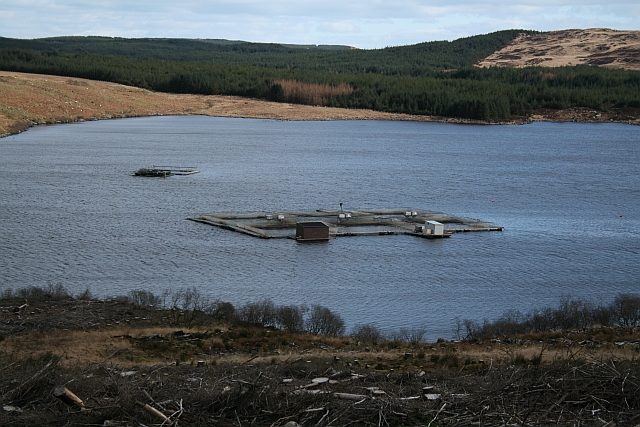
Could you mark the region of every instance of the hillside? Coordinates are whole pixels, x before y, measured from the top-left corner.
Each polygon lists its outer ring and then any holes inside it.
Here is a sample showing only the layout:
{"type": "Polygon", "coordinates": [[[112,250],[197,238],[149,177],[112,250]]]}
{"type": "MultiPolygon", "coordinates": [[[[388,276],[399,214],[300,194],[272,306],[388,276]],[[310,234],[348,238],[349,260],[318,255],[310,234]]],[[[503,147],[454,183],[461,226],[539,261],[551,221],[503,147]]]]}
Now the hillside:
{"type": "Polygon", "coordinates": [[[582,30],[576,29],[534,34],[523,34],[514,39],[510,44],[488,56],[476,65],[483,67],[499,66],[504,67],[522,67],[537,66],[550,67],[573,66],[583,64],[589,65],[632,70],[640,70],[640,31],[620,31],[598,28],[582,30]]]}
{"type": "Polygon", "coordinates": [[[333,108],[271,102],[246,98],[229,96],[176,94],[161,93],[108,82],[45,75],[5,72],[0,72],[0,137],[21,132],[34,125],[51,124],[130,117],[165,115],[204,115],[222,117],[263,118],[282,120],[431,120],[427,117],[379,112],[368,110],[333,108]]]}
{"type": "Polygon", "coordinates": [[[429,71],[451,69],[470,66],[510,42],[521,33],[531,33],[524,30],[507,30],[487,34],[468,37],[450,41],[435,41],[406,46],[389,47],[382,49],[354,49],[344,46],[287,45],[271,43],[254,43],[242,41],[199,39],[163,39],[141,38],[132,39],[112,37],[82,37],[76,36],[35,39],[14,39],[0,37],[0,49],[16,49],[54,54],[103,55],[141,59],[155,59],[164,61],[193,62],[210,65],[225,65],[261,67],[278,70],[309,70],[334,73],[366,73],[392,75],[419,75],[429,71]]]}
{"type": "Polygon", "coordinates": [[[640,70],[622,69],[637,63],[637,33],[606,30],[575,30],[542,34],[509,30],[445,42],[432,42],[374,50],[347,49],[339,47],[311,47],[212,40],[148,39],[125,39],[101,37],[64,37],[30,40],[0,38],[0,69],[6,72],[0,83],[0,135],[15,133],[33,124],[164,114],[203,114],[221,116],[291,119],[295,120],[378,119],[497,123],[522,123],[532,120],[638,122],[640,107],[640,70]],[[525,64],[539,61],[562,65],[583,57],[585,61],[606,63],[607,67],[576,65],[552,68],[508,66],[507,58],[523,60],[525,64]],[[487,67],[488,59],[500,52],[496,67],[487,67]],[[84,86],[84,95],[66,89],[76,84],[84,86]],[[111,90],[110,102],[94,90],[111,90]],[[39,79],[34,74],[65,77],[39,79]],[[592,51],[588,58],[581,51],[592,51]],[[65,81],[63,89],[54,87],[65,81]]]}
{"type": "MultiPolygon", "coordinates": [[[[220,117],[256,118],[283,120],[376,120],[433,121],[455,123],[484,123],[476,120],[392,113],[363,109],[334,108],[267,101],[233,96],[176,94],[163,93],[107,82],[47,75],[6,72],[0,71],[0,138],[21,132],[35,125],[54,124],[93,120],[164,115],[204,115],[220,117]]],[[[633,109],[598,112],[584,108],[561,110],[539,109],[527,119],[515,119],[501,123],[523,123],[529,121],[619,122],[640,124],[640,114],[633,109]]]]}

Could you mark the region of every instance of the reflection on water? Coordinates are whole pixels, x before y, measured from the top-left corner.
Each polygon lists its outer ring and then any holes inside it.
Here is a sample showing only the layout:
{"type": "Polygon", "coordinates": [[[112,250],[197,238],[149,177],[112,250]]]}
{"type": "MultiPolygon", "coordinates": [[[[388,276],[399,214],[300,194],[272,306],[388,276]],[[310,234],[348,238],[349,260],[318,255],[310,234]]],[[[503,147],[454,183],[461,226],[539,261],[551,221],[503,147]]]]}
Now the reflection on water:
{"type": "Polygon", "coordinates": [[[383,329],[426,326],[430,338],[451,337],[456,316],[478,320],[497,317],[507,308],[523,310],[555,304],[562,295],[609,300],[618,292],[638,292],[640,272],[640,128],[625,125],[557,124],[542,123],[523,126],[467,126],[427,123],[352,122],[289,122],[199,117],[156,117],[34,128],[25,133],[0,140],[0,174],[1,267],[0,288],[60,283],[76,293],[88,288],[97,296],[111,296],[142,288],[158,291],[196,285],[205,295],[239,304],[270,297],[278,304],[322,304],[341,314],[349,324],[374,322],[383,329]],[[503,233],[464,233],[437,242],[405,236],[338,238],[326,244],[300,244],[290,240],[261,240],[192,222],[185,218],[211,212],[337,209],[341,202],[346,209],[413,207],[490,221],[506,228],[503,233]],[[130,176],[137,168],[154,164],[197,166],[200,174],[156,179],[130,176]]]}

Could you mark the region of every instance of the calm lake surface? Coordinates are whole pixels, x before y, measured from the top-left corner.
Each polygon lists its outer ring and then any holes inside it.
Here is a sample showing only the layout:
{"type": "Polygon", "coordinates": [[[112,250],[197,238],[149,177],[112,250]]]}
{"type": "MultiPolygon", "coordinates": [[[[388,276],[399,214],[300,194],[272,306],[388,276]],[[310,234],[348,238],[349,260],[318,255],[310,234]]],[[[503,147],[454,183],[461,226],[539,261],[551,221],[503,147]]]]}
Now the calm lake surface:
{"type": "Polygon", "coordinates": [[[161,294],[164,290],[195,286],[207,296],[239,304],[270,298],[277,304],[321,304],[340,314],[350,327],[358,323],[374,323],[384,330],[426,326],[428,339],[452,338],[455,318],[494,319],[508,309],[524,311],[554,305],[565,295],[608,303],[620,292],[640,292],[640,127],[618,124],[535,123],[523,126],[489,126],[367,121],[333,122],[293,122],[201,117],[155,117],[40,127],[0,140],[0,289],[61,284],[76,294],[87,288],[96,296],[108,298],[142,288],[161,294]],[[292,240],[261,240],[186,220],[203,213],[338,208],[341,201],[346,209],[403,207],[430,210],[489,221],[505,227],[503,232],[457,234],[449,239],[434,241],[405,236],[337,238],[325,244],[299,244],[292,240]],[[197,166],[199,174],[158,179],[130,176],[136,168],[151,165],[197,166]]]}

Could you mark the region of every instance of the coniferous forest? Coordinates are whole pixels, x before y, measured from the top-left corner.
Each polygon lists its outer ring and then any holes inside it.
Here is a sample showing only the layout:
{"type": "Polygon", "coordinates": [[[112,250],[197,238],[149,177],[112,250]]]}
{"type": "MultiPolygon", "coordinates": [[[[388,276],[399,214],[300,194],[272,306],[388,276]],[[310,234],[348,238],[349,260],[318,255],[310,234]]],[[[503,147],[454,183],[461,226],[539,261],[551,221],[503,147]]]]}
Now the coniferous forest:
{"type": "Polygon", "coordinates": [[[582,107],[605,111],[611,108],[640,107],[640,72],[583,65],[557,68],[478,68],[473,65],[526,31],[510,30],[455,40],[369,50],[352,49],[346,46],[284,45],[222,40],[167,39],[129,39],[102,37],[61,37],[31,40],[0,38],[0,70],[57,75],[107,81],[164,92],[199,94],[234,95],[276,101],[349,108],[362,108],[390,112],[498,121],[529,114],[540,108],[559,109],[582,107]]]}

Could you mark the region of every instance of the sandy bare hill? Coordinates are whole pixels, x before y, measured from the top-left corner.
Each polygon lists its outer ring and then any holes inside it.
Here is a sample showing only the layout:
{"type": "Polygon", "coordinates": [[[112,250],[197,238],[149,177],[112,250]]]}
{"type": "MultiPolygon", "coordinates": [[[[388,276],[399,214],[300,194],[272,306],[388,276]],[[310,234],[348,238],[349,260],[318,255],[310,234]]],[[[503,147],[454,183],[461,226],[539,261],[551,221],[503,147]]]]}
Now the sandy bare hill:
{"type": "Polygon", "coordinates": [[[512,43],[476,64],[481,67],[499,66],[512,67],[541,66],[550,67],[585,64],[624,69],[640,70],[640,31],[619,31],[608,29],[573,29],[545,33],[519,36],[512,43]]]}

